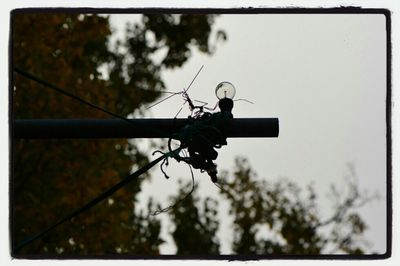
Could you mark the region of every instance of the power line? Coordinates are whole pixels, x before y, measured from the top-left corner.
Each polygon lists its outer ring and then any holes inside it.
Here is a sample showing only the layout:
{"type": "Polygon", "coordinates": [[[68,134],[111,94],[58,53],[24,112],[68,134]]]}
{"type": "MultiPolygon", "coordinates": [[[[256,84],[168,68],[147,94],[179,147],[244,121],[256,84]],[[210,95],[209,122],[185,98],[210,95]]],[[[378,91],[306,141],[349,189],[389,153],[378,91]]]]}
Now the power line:
{"type": "Polygon", "coordinates": [[[63,223],[94,207],[96,204],[110,196],[118,190],[126,185],[134,179],[138,177],[150,169],[162,160],[168,157],[173,156],[181,151],[182,147],[180,147],[170,152],[166,153],[149,163],[144,166],[128,176],[113,186],[109,189],[87,203],[83,206],[77,209],[39,233],[25,240],[18,245],[14,250],[14,252],[18,252],[22,248],[36,240],[39,239],[45,235],[50,231],[58,226],[63,223]]]}
{"type": "Polygon", "coordinates": [[[127,123],[131,123],[131,121],[127,118],[114,113],[107,110],[101,107],[91,103],[85,100],[54,85],[42,79],[37,77],[32,74],[20,69],[21,68],[15,67],[14,66],[14,71],[19,74],[25,77],[38,83],[54,90],[62,94],[78,101],[95,109],[112,116],[123,120],[129,122],[127,123]]]}

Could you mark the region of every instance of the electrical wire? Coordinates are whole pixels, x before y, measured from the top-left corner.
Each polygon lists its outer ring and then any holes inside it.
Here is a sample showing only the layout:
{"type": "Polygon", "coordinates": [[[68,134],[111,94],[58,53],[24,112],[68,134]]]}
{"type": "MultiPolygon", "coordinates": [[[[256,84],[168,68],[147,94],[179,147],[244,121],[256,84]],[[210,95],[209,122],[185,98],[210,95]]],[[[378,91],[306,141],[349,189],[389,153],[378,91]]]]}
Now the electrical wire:
{"type": "Polygon", "coordinates": [[[187,163],[189,167],[191,174],[192,182],[192,186],[190,191],[183,197],[177,200],[174,204],[163,208],[153,212],[152,215],[155,216],[165,212],[167,212],[173,209],[178,205],[185,200],[192,194],[195,189],[194,173],[193,172],[191,165],[187,163]]]}
{"type": "Polygon", "coordinates": [[[18,252],[22,248],[36,240],[41,238],[53,229],[67,221],[90,209],[103,200],[107,198],[124,186],[150,169],[162,160],[176,153],[180,152],[181,148],[180,147],[170,152],[166,153],[129,175],[106,191],[102,193],[81,207],[72,212],[45,229],[39,233],[21,242],[18,246],[14,248],[14,252],[18,252]]]}
{"type": "Polygon", "coordinates": [[[127,118],[119,115],[109,111],[101,107],[91,103],[71,93],[67,92],[67,91],[56,86],[42,79],[37,77],[32,74],[25,71],[17,67],[14,67],[14,71],[22,76],[54,90],[62,94],[78,101],[84,104],[93,108],[109,115],[116,118],[121,119],[129,123],[133,123],[127,118]]]}

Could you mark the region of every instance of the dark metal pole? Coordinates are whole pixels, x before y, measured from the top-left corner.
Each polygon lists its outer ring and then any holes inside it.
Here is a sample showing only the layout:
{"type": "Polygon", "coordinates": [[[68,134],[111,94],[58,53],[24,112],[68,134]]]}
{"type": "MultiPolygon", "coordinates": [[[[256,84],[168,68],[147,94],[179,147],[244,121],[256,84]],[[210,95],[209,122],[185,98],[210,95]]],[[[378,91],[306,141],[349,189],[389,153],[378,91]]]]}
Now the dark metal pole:
{"type": "MultiPolygon", "coordinates": [[[[86,139],[95,138],[169,138],[172,133],[176,132],[186,124],[187,119],[130,119],[130,124],[126,121],[117,119],[16,119],[14,122],[14,137],[26,139],[67,139],[82,138],[86,139]]],[[[279,131],[279,123],[278,118],[235,118],[230,123],[227,136],[232,138],[263,137],[278,137],[279,131]]]]}

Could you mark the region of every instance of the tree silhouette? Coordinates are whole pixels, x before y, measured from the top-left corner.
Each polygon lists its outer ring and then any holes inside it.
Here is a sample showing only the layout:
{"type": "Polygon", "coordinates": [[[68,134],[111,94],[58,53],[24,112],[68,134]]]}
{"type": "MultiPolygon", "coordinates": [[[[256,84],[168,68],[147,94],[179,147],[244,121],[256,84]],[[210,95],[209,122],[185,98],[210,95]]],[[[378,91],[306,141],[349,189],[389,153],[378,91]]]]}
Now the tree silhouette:
{"type": "MultiPolygon", "coordinates": [[[[369,250],[367,241],[362,237],[367,226],[358,213],[356,209],[377,197],[368,193],[361,194],[353,176],[348,177],[347,191],[338,192],[335,186],[331,187],[333,205],[330,217],[323,217],[319,212],[318,203],[319,199],[313,186],[308,186],[304,191],[295,183],[286,179],[281,179],[275,182],[269,182],[264,179],[258,178],[246,158],[238,157],[235,162],[235,168],[232,175],[225,171],[220,179],[223,185],[220,193],[229,204],[229,213],[233,218],[232,233],[233,237],[232,250],[233,254],[248,255],[254,254],[265,255],[297,255],[342,254],[362,254],[369,250]]],[[[197,207],[190,204],[177,207],[181,216],[187,218],[180,220],[174,219],[175,228],[193,227],[200,219],[194,220],[187,217],[195,217],[192,212],[197,213],[197,207]]],[[[191,243],[184,238],[173,237],[180,253],[185,254],[196,254],[197,242],[191,243]]],[[[202,217],[207,217],[207,212],[217,217],[217,209],[206,210],[202,217]]],[[[215,241],[208,240],[208,246],[212,245],[215,241]]],[[[203,252],[203,255],[211,253],[203,252]]],[[[211,200],[206,198],[205,202],[211,200]]]]}
{"type": "MultiPolygon", "coordinates": [[[[89,14],[14,12],[12,18],[12,37],[13,65],[31,73],[77,96],[122,116],[143,114],[143,105],[154,101],[165,87],[160,74],[163,69],[180,67],[189,59],[191,49],[196,48],[201,52],[211,54],[215,44],[211,40],[214,15],[154,15],[144,14],[141,21],[129,26],[126,31],[126,37],[113,48],[109,43],[111,33],[108,17],[89,14]],[[168,51],[160,62],[153,60],[154,54],[162,50],[168,51]]],[[[39,232],[66,214],[90,200],[129,174],[132,168],[140,167],[148,162],[147,154],[138,149],[132,140],[107,140],[13,140],[12,229],[13,246],[39,232]]],[[[86,254],[95,255],[120,253],[147,254],[158,254],[161,241],[159,235],[160,223],[157,217],[147,217],[147,213],[138,211],[136,196],[140,190],[141,182],[149,175],[143,175],[130,185],[114,194],[110,199],[99,204],[92,210],[58,227],[44,237],[21,250],[19,254],[86,254]]],[[[13,94],[13,113],[15,118],[110,118],[104,114],[14,73],[13,94]]]]}
{"type": "MultiPolygon", "coordinates": [[[[172,235],[177,247],[176,255],[201,255],[205,254],[210,255],[215,255],[219,254],[219,241],[216,235],[216,233],[219,227],[219,221],[217,215],[217,210],[218,202],[214,199],[208,197],[201,202],[202,206],[202,212],[198,206],[200,200],[196,194],[196,192],[190,194],[174,208],[170,211],[171,220],[175,227],[172,233],[172,235]]],[[[172,202],[176,202],[183,197],[180,195],[188,195],[191,183],[181,186],[177,197],[172,197],[172,202]]]]}
{"type": "MultiPolygon", "coordinates": [[[[173,209],[169,214],[174,228],[172,234],[177,250],[177,254],[186,255],[197,255],[208,256],[220,253],[220,244],[223,240],[216,237],[222,219],[234,219],[229,230],[233,237],[231,245],[232,255],[309,255],[332,254],[362,254],[371,252],[369,243],[363,235],[367,226],[356,210],[379,196],[366,192],[360,193],[356,180],[355,172],[351,170],[347,180],[347,190],[339,191],[335,185],[331,186],[331,200],[333,205],[328,214],[321,215],[319,203],[321,199],[311,184],[303,188],[289,179],[279,179],[274,182],[270,182],[263,178],[258,178],[246,158],[236,157],[234,172],[224,171],[219,178],[221,183],[221,188],[219,197],[200,199],[195,192],[173,209]],[[229,207],[227,215],[218,206],[220,201],[227,201],[229,207]]],[[[181,197],[189,192],[190,184],[181,184],[176,196],[172,197],[172,202],[176,202],[181,197]]]]}

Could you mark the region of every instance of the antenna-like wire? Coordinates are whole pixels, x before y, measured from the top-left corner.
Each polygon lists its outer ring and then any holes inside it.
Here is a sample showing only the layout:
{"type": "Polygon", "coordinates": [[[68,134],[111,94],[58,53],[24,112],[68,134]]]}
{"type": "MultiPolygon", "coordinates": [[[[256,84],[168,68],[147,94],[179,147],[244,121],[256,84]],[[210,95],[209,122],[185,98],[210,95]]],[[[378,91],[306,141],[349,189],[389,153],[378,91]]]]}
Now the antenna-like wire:
{"type": "Polygon", "coordinates": [[[204,66],[203,64],[198,71],[195,76],[192,80],[187,88],[180,92],[165,92],[170,94],[172,94],[163,99],[147,107],[146,109],[149,109],[163,102],[176,95],[186,93],[193,83],[203,68],[204,66]]]}
{"type": "Polygon", "coordinates": [[[163,99],[153,104],[146,108],[147,109],[149,109],[161,103],[174,96],[178,94],[180,94],[183,92],[178,92],[174,93],[170,93],[172,94],[163,99]]]}
{"type": "Polygon", "coordinates": [[[203,64],[198,71],[195,76],[192,80],[189,85],[186,89],[186,90],[183,91],[186,92],[187,92],[197,77],[203,68],[204,66],[203,64]]]}

